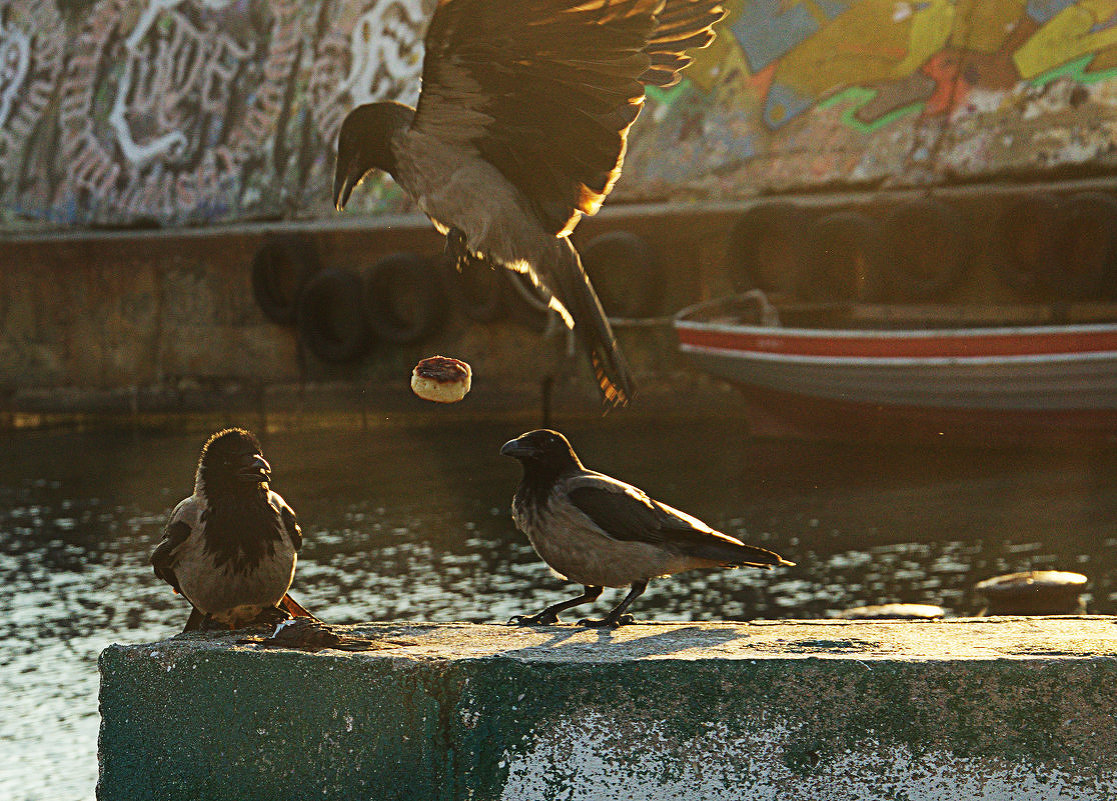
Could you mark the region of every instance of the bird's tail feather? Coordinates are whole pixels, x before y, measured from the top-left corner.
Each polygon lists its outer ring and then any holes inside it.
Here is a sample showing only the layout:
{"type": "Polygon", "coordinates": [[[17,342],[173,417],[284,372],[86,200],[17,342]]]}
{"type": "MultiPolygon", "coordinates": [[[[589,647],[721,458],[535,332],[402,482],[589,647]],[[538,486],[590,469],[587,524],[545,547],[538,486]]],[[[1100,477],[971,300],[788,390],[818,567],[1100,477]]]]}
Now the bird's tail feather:
{"type": "Polygon", "coordinates": [[[605,404],[610,407],[624,406],[632,399],[635,385],[626,361],[618,346],[613,332],[598,298],[583,268],[577,252],[567,238],[563,238],[558,249],[557,263],[550,272],[554,276],[558,298],[575,322],[574,330],[588,353],[605,404]]]}
{"type": "Polygon", "coordinates": [[[719,562],[727,566],[769,568],[775,566],[794,566],[793,562],[787,561],[777,554],[764,548],[742,544],[713,541],[700,544],[688,549],[691,556],[719,562]]]}

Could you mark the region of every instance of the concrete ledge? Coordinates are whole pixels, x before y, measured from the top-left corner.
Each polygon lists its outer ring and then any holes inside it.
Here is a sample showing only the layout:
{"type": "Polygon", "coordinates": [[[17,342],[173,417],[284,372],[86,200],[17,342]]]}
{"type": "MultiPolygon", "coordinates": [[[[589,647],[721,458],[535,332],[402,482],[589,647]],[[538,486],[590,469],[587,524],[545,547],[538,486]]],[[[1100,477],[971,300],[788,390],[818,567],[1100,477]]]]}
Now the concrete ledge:
{"type": "Polygon", "coordinates": [[[473,624],[369,625],[348,628],[349,633],[410,642],[364,653],[280,651],[236,644],[236,635],[184,636],[156,644],[108,647],[101,656],[100,799],[336,798],[341,799],[734,799],[1006,799],[1117,799],[1117,618],[1085,616],[1060,618],[994,618],[919,622],[855,621],[653,624],[600,633],[567,626],[536,630],[473,624]]]}

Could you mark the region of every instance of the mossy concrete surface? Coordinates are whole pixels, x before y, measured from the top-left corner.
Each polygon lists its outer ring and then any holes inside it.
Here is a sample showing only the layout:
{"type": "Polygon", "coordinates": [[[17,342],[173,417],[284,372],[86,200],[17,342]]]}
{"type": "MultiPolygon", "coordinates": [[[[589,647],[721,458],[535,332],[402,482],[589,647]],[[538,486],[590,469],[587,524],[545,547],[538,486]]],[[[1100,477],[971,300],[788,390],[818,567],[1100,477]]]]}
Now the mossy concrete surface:
{"type": "Polygon", "coordinates": [[[1022,800],[1117,799],[1117,618],[1084,616],[1059,618],[993,618],[916,622],[823,621],[636,625],[609,632],[562,626],[537,629],[465,624],[373,624],[346,628],[347,633],[385,639],[378,650],[357,653],[328,650],[312,653],[237,645],[237,634],[181,636],[155,644],[109,647],[101,656],[100,800],[204,799],[525,799],[791,799],[1022,800]]]}

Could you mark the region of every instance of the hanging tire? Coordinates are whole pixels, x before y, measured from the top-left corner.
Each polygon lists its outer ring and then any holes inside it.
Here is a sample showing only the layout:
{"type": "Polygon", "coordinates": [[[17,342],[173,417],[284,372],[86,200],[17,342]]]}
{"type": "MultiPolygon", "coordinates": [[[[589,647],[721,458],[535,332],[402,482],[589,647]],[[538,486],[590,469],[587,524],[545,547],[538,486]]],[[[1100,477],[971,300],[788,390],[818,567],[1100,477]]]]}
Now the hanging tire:
{"type": "Polygon", "coordinates": [[[430,259],[413,253],[396,253],[380,259],[364,272],[363,291],[364,307],[368,326],[378,339],[395,344],[411,344],[424,339],[434,333],[444,322],[447,309],[446,297],[438,274],[430,259]]]}
{"type": "Polygon", "coordinates": [[[661,309],[664,284],[659,262],[653,249],[645,239],[633,233],[625,231],[612,231],[595,237],[579,250],[582,264],[608,316],[623,318],[640,318],[654,316],[661,309]]]}
{"type": "Polygon", "coordinates": [[[1063,236],[1061,272],[1051,287],[1062,298],[1070,300],[1096,300],[1117,295],[1117,200],[1106,194],[1098,192],[1084,192],[1073,195],[1063,203],[1063,236]]]}
{"type": "Polygon", "coordinates": [[[494,267],[485,261],[471,257],[464,258],[460,264],[455,266],[451,258],[445,257],[448,289],[455,304],[466,317],[477,322],[491,322],[501,319],[507,315],[506,293],[504,267],[494,267]]]}
{"type": "Polygon", "coordinates": [[[911,301],[941,299],[958,284],[965,273],[972,249],[966,220],[958,210],[939,200],[920,199],[901,204],[885,217],[883,229],[883,240],[889,268],[886,275],[890,300],[911,301]]]}
{"type": "Polygon", "coordinates": [[[872,302],[880,299],[882,295],[884,252],[881,231],[874,220],[859,212],[838,212],[821,217],[814,222],[809,231],[797,280],[797,294],[806,300],[837,302],[872,302]]]}
{"type": "Polygon", "coordinates": [[[1014,198],[1005,203],[994,226],[993,237],[993,251],[997,272],[1004,283],[1027,297],[1041,297],[1046,295],[1055,278],[1063,269],[1063,210],[1053,195],[1037,192],[1014,198]]]}
{"type": "Polygon", "coordinates": [[[251,280],[254,297],[261,310],[268,319],[283,325],[293,325],[296,321],[299,298],[307,281],[320,270],[317,251],[312,241],[299,235],[280,235],[268,237],[254,255],[251,264],[251,280]]]}
{"type": "Polygon", "coordinates": [[[786,202],[756,204],[742,214],[730,231],[726,257],[732,284],[736,293],[758,288],[768,294],[794,294],[797,284],[797,277],[802,257],[803,230],[806,217],[804,210],[795,204],[786,202]]]}
{"type": "Polygon", "coordinates": [[[350,271],[330,269],[320,272],[306,284],[299,301],[297,319],[299,335],[309,350],[324,362],[342,364],[354,361],[366,352],[371,341],[362,299],[362,286],[360,278],[350,271]]]}

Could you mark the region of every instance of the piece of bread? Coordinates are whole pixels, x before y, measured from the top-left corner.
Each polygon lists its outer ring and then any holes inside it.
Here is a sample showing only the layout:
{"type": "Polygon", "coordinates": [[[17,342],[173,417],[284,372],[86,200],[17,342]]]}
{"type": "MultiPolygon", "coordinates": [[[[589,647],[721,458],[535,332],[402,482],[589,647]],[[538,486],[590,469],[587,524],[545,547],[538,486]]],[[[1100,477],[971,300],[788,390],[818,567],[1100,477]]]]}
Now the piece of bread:
{"type": "Polygon", "coordinates": [[[459,401],[469,392],[471,385],[471,366],[463,361],[449,357],[433,356],[420,361],[413,370],[411,381],[411,387],[415,394],[424,399],[442,403],[451,403],[459,401]]]}

